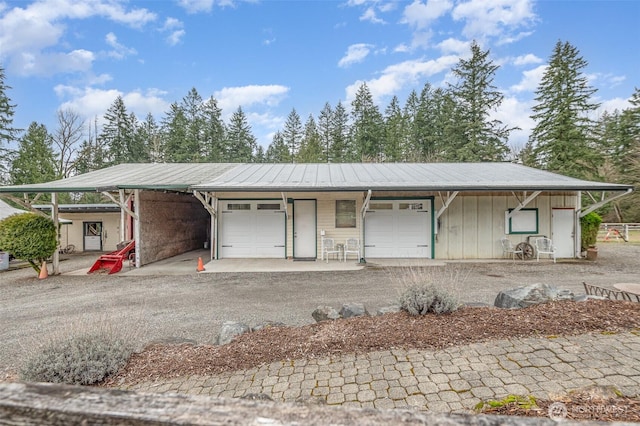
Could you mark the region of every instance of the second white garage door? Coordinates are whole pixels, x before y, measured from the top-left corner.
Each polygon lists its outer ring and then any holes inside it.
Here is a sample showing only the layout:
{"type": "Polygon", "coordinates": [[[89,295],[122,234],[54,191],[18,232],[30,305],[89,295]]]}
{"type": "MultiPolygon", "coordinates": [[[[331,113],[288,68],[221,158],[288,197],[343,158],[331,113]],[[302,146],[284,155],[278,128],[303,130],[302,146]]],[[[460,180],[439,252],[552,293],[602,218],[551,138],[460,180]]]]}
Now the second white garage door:
{"type": "Polygon", "coordinates": [[[431,243],[432,239],[432,221],[431,200],[371,200],[365,219],[365,256],[369,258],[432,258],[432,253],[431,243]]]}
{"type": "Polygon", "coordinates": [[[220,214],[218,224],[219,252],[218,258],[285,258],[285,230],[286,220],[282,202],[267,200],[220,200],[220,214]]]}

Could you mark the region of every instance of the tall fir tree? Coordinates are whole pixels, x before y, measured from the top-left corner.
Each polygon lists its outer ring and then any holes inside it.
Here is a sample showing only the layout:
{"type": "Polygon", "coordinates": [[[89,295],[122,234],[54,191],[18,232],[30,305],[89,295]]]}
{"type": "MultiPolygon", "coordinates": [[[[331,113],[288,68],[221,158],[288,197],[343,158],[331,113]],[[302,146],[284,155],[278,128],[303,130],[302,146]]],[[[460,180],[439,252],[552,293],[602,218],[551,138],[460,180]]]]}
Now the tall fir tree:
{"type": "Polygon", "coordinates": [[[257,142],[246,117],[240,106],[232,115],[228,125],[227,140],[226,149],[227,147],[226,157],[228,162],[240,162],[247,163],[253,161],[254,152],[257,147],[257,142]]]}
{"type": "Polygon", "coordinates": [[[183,112],[187,123],[186,127],[185,140],[183,140],[181,149],[186,155],[189,162],[197,162],[202,161],[204,149],[204,133],[206,120],[203,113],[203,99],[194,87],[193,87],[183,99],[180,106],[183,112]]]}
{"type": "Polygon", "coordinates": [[[19,145],[12,162],[10,172],[10,182],[15,185],[40,183],[51,181],[60,178],[56,170],[56,156],[52,147],[52,139],[44,125],[32,122],[24,135],[19,141],[19,145]]]}
{"type": "Polygon", "coordinates": [[[296,160],[298,156],[298,152],[300,149],[304,132],[301,120],[295,109],[292,109],[285,122],[282,134],[285,143],[288,147],[292,157],[292,161],[296,160]]]}
{"type": "Polygon", "coordinates": [[[225,126],[221,117],[222,111],[218,106],[216,98],[210,97],[205,103],[203,107],[203,118],[204,122],[203,131],[203,144],[205,161],[212,162],[222,162],[226,161],[225,156],[225,126]]]}
{"type": "Polygon", "coordinates": [[[384,148],[384,158],[386,162],[400,162],[406,160],[406,143],[407,127],[405,117],[400,107],[398,98],[394,96],[385,111],[385,120],[384,127],[385,131],[384,148]]]}
{"type": "Polygon", "coordinates": [[[13,104],[7,93],[10,88],[5,82],[5,69],[0,65],[0,184],[8,178],[6,175],[10,159],[6,148],[11,142],[15,141],[20,130],[13,127],[13,117],[15,113],[16,104],[13,104]]]}
{"type": "Polygon", "coordinates": [[[310,115],[304,127],[304,134],[302,140],[300,149],[297,158],[297,162],[302,163],[317,163],[324,162],[324,155],[319,132],[315,121],[312,115],[310,115]]]}
{"type": "Polygon", "coordinates": [[[187,138],[189,124],[182,107],[175,102],[170,105],[169,110],[165,116],[162,125],[163,140],[164,151],[163,156],[166,162],[173,163],[177,163],[190,162],[194,153],[183,143],[187,138]]]}
{"type": "Polygon", "coordinates": [[[349,135],[350,135],[349,115],[342,102],[338,102],[333,111],[331,125],[331,145],[329,151],[329,161],[337,163],[351,162],[356,161],[357,155],[352,147],[349,135]]]}
{"type": "Polygon", "coordinates": [[[145,156],[150,163],[162,163],[164,159],[163,156],[163,145],[162,147],[163,139],[160,129],[154,117],[151,113],[148,113],[144,121],[137,126],[136,131],[136,136],[143,146],[145,156]]]}
{"type": "Polygon", "coordinates": [[[352,120],[351,134],[353,144],[358,161],[380,161],[383,157],[384,133],[383,118],[366,83],[363,83],[359,88],[351,104],[352,108],[351,112],[352,120]]]}
{"type": "Polygon", "coordinates": [[[333,143],[332,133],[333,111],[330,104],[326,102],[318,117],[317,129],[321,144],[323,157],[322,161],[328,163],[334,161],[331,157],[331,150],[333,143]]]}
{"type": "Polygon", "coordinates": [[[99,137],[106,148],[108,153],[108,164],[113,165],[130,162],[132,149],[134,145],[134,130],[130,115],[128,114],[122,97],[118,96],[104,115],[105,122],[99,137]]]}
{"type": "Polygon", "coordinates": [[[281,132],[277,131],[274,135],[270,144],[267,149],[265,156],[266,161],[272,163],[291,163],[292,161],[291,157],[292,157],[288,147],[285,142],[281,132]]]}
{"type": "Polygon", "coordinates": [[[528,164],[577,178],[595,179],[598,175],[598,167],[603,163],[599,152],[600,148],[591,136],[593,124],[589,116],[600,106],[591,100],[596,90],[590,86],[584,71],[588,64],[576,48],[569,43],[558,41],[555,46],[547,68],[536,91],[535,104],[532,109],[533,113],[531,117],[536,124],[531,133],[526,149],[532,154],[528,164]]]}
{"type": "Polygon", "coordinates": [[[503,95],[494,84],[495,73],[499,67],[489,59],[489,50],[483,51],[475,41],[471,45],[471,57],[467,59],[461,59],[452,70],[453,75],[457,77],[459,81],[451,86],[451,93],[454,98],[459,109],[459,126],[463,129],[464,139],[456,148],[458,161],[476,162],[481,161],[503,161],[510,150],[507,145],[510,130],[499,120],[491,120],[490,116],[502,103],[503,95]]]}

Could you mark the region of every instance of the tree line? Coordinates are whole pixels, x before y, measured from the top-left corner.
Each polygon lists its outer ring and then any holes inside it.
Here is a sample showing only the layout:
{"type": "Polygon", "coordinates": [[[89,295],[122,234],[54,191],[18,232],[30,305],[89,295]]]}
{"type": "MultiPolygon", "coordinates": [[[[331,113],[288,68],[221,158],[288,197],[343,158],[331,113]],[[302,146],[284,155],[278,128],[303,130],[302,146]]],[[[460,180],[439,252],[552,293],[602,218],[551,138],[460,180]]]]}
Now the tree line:
{"type": "MultiPolygon", "coordinates": [[[[123,163],[158,162],[253,162],[284,163],[399,162],[457,162],[512,161],[578,178],[637,184],[640,180],[640,92],[637,88],[631,96],[631,107],[594,117],[599,104],[595,100],[596,89],[590,86],[585,70],[588,63],[571,43],[558,41],[549,59],[548,66],[537,89],[531,117],[536,124],[525,146],[517,149],[508,145],[511,128],[492,116],[503,102],[504,94],[493,84],[499,66],[490,59],[490,53],[473,41],[469,58],[461,60],[451,69],[454,81],[445,87],[434,87],[428,82],[418,91],[412,90],[403,105],[395,95],[381,111],[366,83],[360,86],[350,105],[326,103],[320,112],[303,119],[294,108],[266,149],[259,145],[242,107],[238,107],[226,122],[215,97],[203,98],[194,87],[180,101],[174,102],[159,121],[150,113],[142,121],[128,110],[122,97],[117,97],[105,113],[100,129],[96,119],[87,124],[74,110],[58,110],[56,128],[50,131],[42,124],[34,122],[23,132],[12,127],[14,107],[9,97],[3,70],[0,66],[0,134],[3,180],[6,185],[44,182],[123,163]],[[8,142],[17,142],[17,149],[7,150],[8,142]]],[[[640,221],[640,208],[637,195],[620,199],[611,214],[613,220],[640,221]]]]}

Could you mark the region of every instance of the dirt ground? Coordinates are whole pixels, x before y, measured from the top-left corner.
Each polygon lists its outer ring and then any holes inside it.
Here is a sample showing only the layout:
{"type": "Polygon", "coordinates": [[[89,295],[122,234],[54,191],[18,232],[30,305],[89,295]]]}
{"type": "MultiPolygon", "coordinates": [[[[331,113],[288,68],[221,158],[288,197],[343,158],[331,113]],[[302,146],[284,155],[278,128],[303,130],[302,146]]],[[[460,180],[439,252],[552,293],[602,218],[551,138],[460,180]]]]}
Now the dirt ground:
{"type": "MultiPolygon", "coordinates": [[[[0,380],[12,380],[25,357],[44,341],[81,330],[99,327],[130,335],[142,347],[151,341],[213,343],[223,321],[241,321],[253,326],[266,321],[280,322],[289,325],[303,325],[313,323],[311,313],[318,305],[329,305],[338,308],[345,302],[361,302],[374,314],[378,308],[395,303],[407,272],[399,268],[384,268],[368,267],[361,271],[346,272],[190,274],[182,276],[57,276],[39,281],[32,270],[19,270],[0,273],[0,339],[0,380]]],[[[423,272],[425,277],[441,283],[460,298],[461,303],[492,303],[499,290],[540,282],[551,284],[583,294],[582,281],[607,287],[619,282],[640,282],[640,245],[624,243],[600,244],[599,260],[592,262],[579,260],[561,261],[555,265],[550,261],[452,262],[443,267],[432,267],[423,272]]],[[[95,260],[95,256],[72,256],[62,264],[62,272],[89,266],[95,260]]]]}

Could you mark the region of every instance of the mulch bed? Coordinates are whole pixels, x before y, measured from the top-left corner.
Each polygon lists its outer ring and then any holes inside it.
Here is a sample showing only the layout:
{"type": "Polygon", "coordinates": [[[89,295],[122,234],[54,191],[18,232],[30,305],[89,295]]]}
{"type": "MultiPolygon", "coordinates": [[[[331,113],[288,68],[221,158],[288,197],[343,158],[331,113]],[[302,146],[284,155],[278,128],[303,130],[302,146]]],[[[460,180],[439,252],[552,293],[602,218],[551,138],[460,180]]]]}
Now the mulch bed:
{"type": "MultiPolygon", "coordinates": [[[[488,307],[465,307],[451,314],[414,316],[403,312],[372,317],[362,317],[330,321],[299,327],[274,326],[239,336],[232,342],[222,346],[182,344],[178,345],[154,344],[133,355],[126,367],[116,376],[109,379],[104,385],[111,386],[193,375],[208,375],[231,371],[247,369],[282,360],[304,359],[363,353],[394,348],[434,350],[492,340],[522,337],[555,337],[597,332],[616,332],[640,329],[640,303],[603,300],[591,300],[586,302],[558,302],[511,310],[488,307]]],[[[610,417],[616,413],[609,412],[596,418],[602,420],[638,420],[638,400],[621,399],[606,404],[622,404],[633,417],[610,417]]],[[[521,415],[542,415],[548,418],[546,401],[539,401],[540,410],[524,410],[518,407],[503,406],[498,414],[521,415]]],[[[569,407],[569,415],[592,415],[573,410],[569,407]]],[[[585,401],[576,400],[577,407],[585,401]]],[[[591,417],[568,417],[573,418],[595,418],[591,417]]]]}

